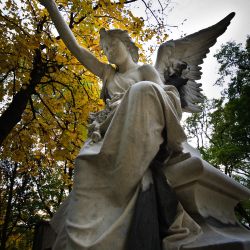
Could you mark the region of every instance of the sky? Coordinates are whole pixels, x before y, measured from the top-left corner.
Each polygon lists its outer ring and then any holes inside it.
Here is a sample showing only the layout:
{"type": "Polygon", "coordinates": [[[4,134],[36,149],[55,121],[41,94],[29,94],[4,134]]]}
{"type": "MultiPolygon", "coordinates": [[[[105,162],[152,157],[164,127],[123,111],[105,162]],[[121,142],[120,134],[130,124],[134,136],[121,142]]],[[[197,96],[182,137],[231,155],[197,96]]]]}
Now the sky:
{"type": "MultiPolygon", "coordinates": [[[[168,15],[168,25],[179,25],[180,28],[173,28],[169,34],[169,39],[178,39],[184,34],[188,35],[198,31],[214,24],[221,20],[231,12],[235,12],[236,14],[226,32],[218,38],[217,43],[211,48],[209,53],[202,66],[203,75],[200,81],[202,83],[203,93],[209,98],[218,98],[222,89],[216,86],[213,86],[218,77],[217,73],[219,68],[219,65],[213,55],[220,49],[221,45],[229,41],[235,41],[244,45],[247,37],[250,33],[250,0],[173,0],[172,2],[173,10],[168,15]],[[186,20],[183,25],[180,25],[185,18],[186,20]]],[[[157,2],[157,0],[153,0],[153,2],[157,2]]]]}

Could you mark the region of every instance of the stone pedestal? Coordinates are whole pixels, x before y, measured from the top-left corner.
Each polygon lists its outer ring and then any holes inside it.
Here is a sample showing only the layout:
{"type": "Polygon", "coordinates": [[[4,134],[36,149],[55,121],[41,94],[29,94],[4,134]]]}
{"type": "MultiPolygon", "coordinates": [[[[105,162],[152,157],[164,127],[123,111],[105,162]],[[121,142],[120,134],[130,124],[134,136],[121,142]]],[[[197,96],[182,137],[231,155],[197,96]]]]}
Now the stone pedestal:
{"type": "MultiPolygon", "coordinates": [[[[234,209],[238,202],[249,199],[250,197],[250,191],[215,168],[200,158],[199,152],[193,150],[190,146],[186,145],[186,153],[182,154],[177,157],[171,159],[166,166],[164,171],[169,181],[176,192],[180,201],[187,212],[202,228],[203,234],[193,242],[182,246],[180,250],[250,250],[250,231],[239,224],[235,215],[234,209]]],[[[56,236],[49,224],[46,222],[37,227],[33,250],[47,250],[51,248],[56,236]]]]}
{"type": "Polygon", "coordinates": [[[184,246],[180,249],[195,250],[223,250],[250,250],[250,231],[239,224],[235,215],[234,208],[239,202],[250,198],[250,191],[203,160],[196,153],[194,157],[189,153],[185,153],[169,161],[164,170],[167,177],[177,194],[180,201],[185,209],[202,228],[203,234],[193,243],[184,246]]]}

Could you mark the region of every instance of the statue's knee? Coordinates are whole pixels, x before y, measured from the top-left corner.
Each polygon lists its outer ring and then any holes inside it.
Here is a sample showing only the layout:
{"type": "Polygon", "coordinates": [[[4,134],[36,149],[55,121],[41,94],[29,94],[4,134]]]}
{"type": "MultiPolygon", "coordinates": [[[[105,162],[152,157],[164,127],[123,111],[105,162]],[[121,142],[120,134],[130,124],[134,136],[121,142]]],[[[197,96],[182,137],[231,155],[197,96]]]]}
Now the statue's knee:
{"type": "Polygon", "coordinates": [[[150,93],[154,88],[155,83],[148,81],[143,81],[139,82],[135,84],[131,87],[131,91],[132,93],[137,95],[142,94],[150,93]]]}

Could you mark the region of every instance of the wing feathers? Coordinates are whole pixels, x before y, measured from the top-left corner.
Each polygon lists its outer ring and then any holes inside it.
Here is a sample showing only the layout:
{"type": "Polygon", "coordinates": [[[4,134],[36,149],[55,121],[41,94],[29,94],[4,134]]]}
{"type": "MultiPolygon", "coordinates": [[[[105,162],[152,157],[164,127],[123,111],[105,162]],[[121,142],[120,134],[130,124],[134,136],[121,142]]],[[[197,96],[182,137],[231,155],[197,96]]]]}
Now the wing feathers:
{"type": "Polygon", "coordinates": [[[181,78],[188,79],[187,84],[178,89],[181,95],[183,110],[189,112],[199,112],[200,108],[197,104],[204,99],[200,92],[201,88],[200,89],[201,84],[198,84],[194,81],[201,79],[202,74],[200,64],[202,64],[204,59],[212,46],[216,43],[217,38],[224,33],[231,21],[235,15],[234,11],[227,16],[216,24],[180,39],[176,40],[172,40],[164,43],[159,47],[155,67],[158,71],[162,79],[166,80],[166,85],[168,80],[164,76],[164,72],[176,72],[179,70],[175,70],[176,61],[180,66],[180,63],[184,62],[187,64],[187,68],[183,70],[180,76],[181,78]]]}
{"type": "Polygon", "coordinates": [[[218,23],[207,28],[199,31],[183,38],[178,40],[174,41],[175,45],[175,57],[184,61],[189,64],[193,64],[197,65],[201,64],[209,51],[209,48],[213,46],[216,42],[217,38],[224,33],[230,23],[231,19],[236,15],[232,12],[218,23]]]}

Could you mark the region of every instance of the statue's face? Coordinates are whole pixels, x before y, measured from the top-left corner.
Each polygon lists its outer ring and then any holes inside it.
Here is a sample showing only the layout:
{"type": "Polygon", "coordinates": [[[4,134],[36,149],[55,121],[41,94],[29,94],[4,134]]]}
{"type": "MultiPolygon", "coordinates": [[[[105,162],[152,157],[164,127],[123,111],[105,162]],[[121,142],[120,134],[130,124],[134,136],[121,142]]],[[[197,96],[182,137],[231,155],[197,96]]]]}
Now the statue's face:
{"type": "Polygon", "coordinates": [[[107,57],[110,63],[112,63],[118,65],[118,66],[124,62],[130,54],[127,48],[121,40],[115,37],[108,36],[104,38],[102,42],[102,46],[104,53],[107,57]]]}

